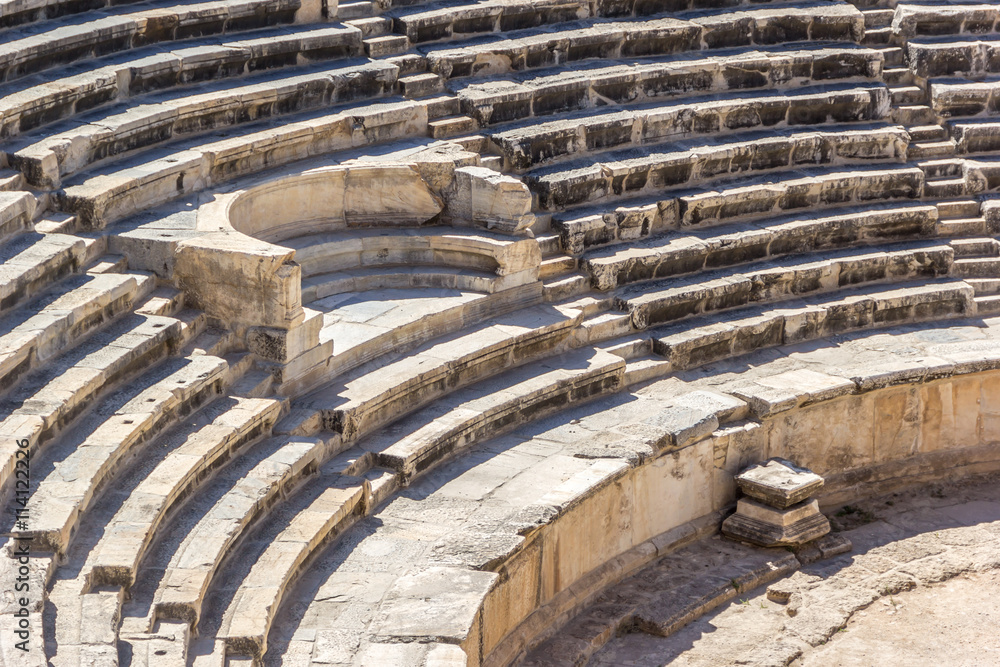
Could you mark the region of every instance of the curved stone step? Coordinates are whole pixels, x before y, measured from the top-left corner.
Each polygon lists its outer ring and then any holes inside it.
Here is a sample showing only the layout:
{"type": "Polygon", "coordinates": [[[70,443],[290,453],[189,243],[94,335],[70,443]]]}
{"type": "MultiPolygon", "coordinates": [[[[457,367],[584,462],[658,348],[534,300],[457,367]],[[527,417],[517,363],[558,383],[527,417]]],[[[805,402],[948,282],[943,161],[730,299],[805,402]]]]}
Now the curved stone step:
{"type": "Polygon", "coordinates": [[[229,366],[225,359],[207,355],[199,355],[167,364],[167,375],[133,393],[123,405],[116,405],[114,397],[105,403],[110,414],[97,410],[87,421],[88,429],[76,437],[69,438],[76,443],[69,452],[52,451],[50,455],[58,462],[50,474],[37,482],[31,494],[33,507],[38,513],[31,521],[30,530],[14,530],[19,537],[31,539],[36,548],[61,552],[66,550],[82,514],[86,511],[99,491],[114,475],[128,454],[179,415],[184,415],[221,392],[229,366]]]}
{"type": "Polygon", "coordinates": [[[215,85],[203,91],[182,91],[167,99],[156,102],[150,100],[92,118],[87,124],[78,124],[64,132],[36,138],[37,133],[26,135],[5,153],[12,166],[21,171],[32,185],[45,188],[57,188],[64,177],[81,171],[97,161],[143,150],[169,140],[265,118],[319,108],[356,99],[375,98],[389,94],[394,90],[398,67],[387,63],[366,62],[333,67],[309,73],[276,77],[272,73],[241,86],[215,85]]]}
{"type": "Polygon", "coordinates": [[[58,352],[72,347],[94,330],[119,314],[130,309],[135,302],[153,288],[153,276],[139,274],[101,274],[81,276],[73,276],[64,280],[57,291],[44,294],[6,316],[0,330],[0,386],[9,391],[26,372],[39,366],[58,352]]]}
{"type": "Polygon", "coordinates": [[[0,313],[10,309],[67,275],[76,272],[89,258],[89,248],[94,244],[94,240],[61,234],[26,234],[5,242],[0,254],[0,313]]]}
{"type": "Polygon", "coordinates": [[[758,349],[807,341],[861,329],[973,316],[976,312],[973,288],[965,282],[946,280],[846,290],[830,296],[816,296],[792,302],[745,308],[700,320],[694,325],[689,322],[652,330],[653,351],[667,360],[675,372],[746,354],[758,349]]]}
{"type": "Polygon", "coordinates": [[[494,274],[467,269],[431,266],[390,266],[339,271],[311,276],[302,280],[302,299],[308,302],[340,294],[382,290],[403,290],[423,288],[465,291],[492,294],[516,285],[507,285],[506,281],[494,274]]]}
{"type": "Polygon", "coordinates": [[[607,111],[593,110],[563,115],[561,119],[527,124],[520,123],[512,129],[500,128],[485,133],[503,153],[506,169],[519,172],[538,165],[592,151],[649,144],[665,140],[680,140],[699,135],[716,136],[753,129],[793,127],[826,123],[877,120],[885,117],[889,108],[888,89],[882,84],[840,84],[774,91],[744,92],[660,102],[607,111]]]}
{"type": "Polygon", "coordinates": [[[71,16],[3,32],[5,43],[0,46],[0,80],[7,81],[42,70],[147,44],[263,27],[283,23],[291,23],[301,6],[299,0],[249,0],[236,4],[223,0],[209,0],[205,2],[175,5],[168,1],[153,7],[130,12],[128,7],[93,13],[85,20],[71,16]]]}
{"type": "Polygon", "coordinates": [[[625,64],[606,65],[602,62],[595,67],[555,68],[505,77],[480,83],[453,83],[449,86],[460,98],[462,111],[483,126],[614,103],[644,102],[667,96],[700,95],[738,89],[792,87],[830,80],[869,80],[879,77],[882,65],[882,53],[869,49],[845,46],[821,46],[798,45],[782,48],[722,51],[710,55],[696,52],[665,59],[637,59],[625,64]]]}
{"type": "Polygon", "coordinates": [[[584,159],[534,170],[525,177],[525,181],[538,198],[538,206],[546,211],[621,197],[638,196],[650,191],[657,192],[760,171],[783,170],[806,166],[849,163],[853,161],[905,161],[909,136],[901,126],[844,125],[803,132],[783,130],[761,131],[710,140],[695,139],[662,145],[604,153],[584,159]]]}
{"type": "Polygon", "coordinates": [[[600,290],[609,290],[634,282],[680,275],[797,253],[825,251],[839,247],[896,241],[936,235],[938,212],[936,206],[915,204],[841,209],[834,215],[827,213],[766,220],[760,222],[673,232],[631,245],[618,245],[602,250],[587,252],[581,265],[590,273],[593,287],[600,290]]]}
{"type": "Polygon", "coordinates": [[[53,438],[99,397],[124,378],[155,363],[172,348],[178,348],[183,326],[180,321],[168,317],[130,315],[104,332],[91,337],[79,347],[60,358],[36,378],[30,378],[0,405],[0,435],[8,441],[0,447],[0,489],[6,488],[17,458],[14,440],[27,440],[27,451],[33,455],[41,444],[53,438]]]}
{"type": "Polygon", "coordinates": [[[212,471],[249,443],[268,433],[282,412],[282,403],[273,399],[251,399],[231,398],[221,400],[221,412],[215,418],[199,420],[196,427],[185,430],[182,443],[170,452],[149,475],[142,480],[105,528],[101,539],[88,556],[85,574],[90,588],[112,585],[118,585],[128,589],[133,585],[139,565],[166,514],[182,499],[191,494],[212,471]]]}
{"type": "Polygon", "coordinates": [[[128,53],[127,59],[120,54],[95,60],[89,69],[69,75],[46,73],[25,78],[0,90],[0,137],[11,137],[100,106],[122,101],[155,91],[224,78],[237,77],[261,70],[292,66],[315,61],[361,55],[360,32],[347,25],[316,28],[268,30],[248,34],[239,40],[228,34],[209,39],[201,39],[186,47],[182,41],[169,51],[160,46],[136,49],[128,53]]]}
{"type": "Polygon", "coordinates": [[[248,524],[264,511],[273,499],[311,473],[337,444],[319,438],[287,437],[230,489],[192,529],[173,556],[164,574],[154,601],[153,621],[170,618],[187,621],[193,628],[197,625],[205,595],[215,571],[248,524]]]}
{"type": "Polygon", "coordinates": [[[550,353],[565,341],[582,316],[578,311],[563,312],[550,306],[534,306],[515,314],[503,316],[431,343],[395,361],[381,360],[358,368],[342,378],[298,401],[296,405],[319,413],[324,429],[341,433],[345,442],[352,442],[406,413],[414,410],[463,386],[550,353]]]}
{"type": "Polygon", "coordinates": [[[633,326],[639,330],[687,317],[762,302],[772,302],[818,292],[827,292],[863,283],[907,280],[948,274],[954,261],[954,250],[946,244],[925,242],[831,252],[818,257],[795,258],[752,266],[752,272],[740,267],[707,272],[686,278],[672,279],[637,285],[625,289],[616,296],[616,306],[631,314],[633,326]]]}
{"type": "Polygon", "coordinates": [[[149,208],[223,182],[302,159],[354,147],[369,146],[402,138],[427,136],[427,104],[413,101],[390,101],[349,107],[292,119],[279,126],[257,127],[225,136],[210,136],[143,159],[140,164],[127,164],[103,173],[82,174],[58,191],[56,206],[62,211],[75,213],[84,227],[99,227],[149,208]]]}

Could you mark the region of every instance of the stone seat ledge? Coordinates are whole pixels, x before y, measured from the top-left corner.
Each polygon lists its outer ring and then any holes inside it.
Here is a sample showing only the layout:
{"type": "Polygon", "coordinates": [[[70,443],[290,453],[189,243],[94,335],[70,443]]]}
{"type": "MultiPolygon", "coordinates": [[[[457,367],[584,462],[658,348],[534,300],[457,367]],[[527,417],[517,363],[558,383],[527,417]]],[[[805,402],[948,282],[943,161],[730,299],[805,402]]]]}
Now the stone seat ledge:
{"type": "Polygon", "coordinates": [[[855,288],[830,295],[814,296],[773,305],[751,306],[700,319],[695,323],[669,325],[649,330],[653,352],[667,360],[674,371],[681,371],[736,357],[771,346],[794,344],[863,329],[938,321],[975,315],[974,290],[968,283],[952,280],[937,280],[896,285],[855,288]]]}
{"type": "Polygon", "coordinates": [[[519,366],[559,349],[582,318],[582,311],[570,310],[564,313],[547,306],[535,306],[517,313],[500,317],[431,343],[395,361],[380,360],[364,365],[300,400],[298,404],[318,415],[324,429],[340,433],[346,443],[351,443],[398,417],[401,412],[410,412],[470,383],[484,379],[502,370],[519,366]]]}
{"type": "Polygon", "coordinates": [[[163,142],[273,116],[304,111],[354,99],[374,99],[392,92],[399,68],[388,63],[366,62],[280,78],[260,77],[258,82],[210,91],[181,91],[181,96],[156,102],[147,100],[56,134],[36,132],[22,137],[5,152],[12,167],[21,171],[29,182],[40,187],[57,188],[65,177],[82,171],[98,161],[133,154],[163,142]]]}
{"type": "Polygon", "coordinates": [[[491,273],[459,268],[402,264],[396,266],[368,267],[317,274],[303,279],[302,298],[304,303],[338,294],[394,289],[435,288],[494,294],[526,284],[517,274],[501,277],[491,273]]]}
{"type": "Polygon", "coordinates": [[[665,140],[682,140],[701,135],[721,136],[765,128],[793,128],[804,125],[883,118],[889,106],[887,88],[881,84],[829,84],[789,90],[760,91],[749,95],[743,92],[670,100],[603,111],[597,109],[566,114],[555,120],[516,123],[514,128],[498,127],[487,134],[505,159],[506,167],[517,173],[550,161],[566,159],[591,150],[650,144],[665,140]],[[832,108],[836,116],[831,120],[829,112],[832,108]]]}
{"type": "Polygon", "coordinates": [[[990,118],[980,119],[960,119],[947,122],[947,127],[956,144],[956,151],[963,154],[990,153],[1000,150],[1000,121],[990,118]]]}
{"type": "Polygon", "coordinates": [[[0,253],[0,313],[9,310],[20,302],[32,296],[64,276],[73,273],[90,258],[90,253],[95,247],[95,242],[64,234],[26,234],[4,242],[5,246],[0,253]]]}
{"type": "Polygon", "coordinates": [[[969,81],[958,78],[944,78],[932,79],[928,84],[931,108],[943,117],[969,117],[994,114],[1000,109],[1000,77],[995,76],[981,81],[969,81]]]}
{"type": "MultiPolygon", "coordinates": [[[[182,326],[178,319],[157,316],[125,317],[121,325],[99,334],[95,345],[69,366],[60,366],[48,375],[49,381],[23,402],[0,422],[0,435],[9,439],[6,445],[0,446],[0,489],[6,488],[13,473],[17,454],[13,443],[15,438],[28,440],[27,450],[34,455],[42,443],[50,439],[59,432],[108,387],[114,386],[117,381],[139,368],[154,362],[179,343],[182,326]]],[[[93,339],[83,344],[89,347],[93,339]]]]}
{"type": "Polygon", "coordinates": [[[0,377],[6,390],[12,388],[20,377],[29,370],[37,367],[60,350],[75,344],[97,327],[109,319],[129,308],[137,300],[153,289],[152,276],[137,274],[104,274],[71,279],[62,290],[53,294],[45,294],[8,315],[0,340],[0,377]]]}
{"type": "Polygon", "coordinates": [[[1000,11],[994,4],[983,4],[964,3],[960,4],[938,5],[901,4],[896,6],[894,16],[890,27],[897,43],[904,44],[913,37],[928,35],[995,32],[997,20],[1000,16],[1000,11]]]}
{"type": "Polygon", "coordinates": [[[83,514],[90,507],[99,488],[115,475],[126,455],[178,415],[186,414],[221,392],[229,367],[225,359],[207,355],[188,357],[185,365],[159,382],[146,388],[102,423],[50,474],[39,481],[32,497],[40,511],[44,509],[45,515],[32,523],[30,530],[15,531],[22,536],[31,538],[37,548],[64,553],[83,514]]]}
{"type": "Polygon", "coordinates": [[[169,510],[178,500],[186,495],[221,462],[262,435],[268,434],[284,409],[283,402],[273,399],[252,399],[230,398],[231,407],[203,427],[186,435],[183,443],[171,452],[135,489],[107,526],[103,536],[94,548],[87,562],[86,580],[89,588],[113,585],[122,586],[127,590],[134,584],[139,565],[150,546],[158,527],[169,510]]]}
{"type": "Polygon", "coordinates": [[[31,228],[36,205],[36,197],[29,192],[21,191],[0,191],[0,242],[6,243],[15,236],[31,228]]]}
{"type": "Polygon", "coordinates": [[[581,262],[596,289],[607,290],[632,282],[695,272],[710,268],[734,265],[796,253],[830,250],[839,247],[890,242],[935,235],[938,218],[937,207],[930,205],[913,204],[874,208],[840,210],[836,215],[798,216],[695,230],[684,230],[650,238],[637,244],[619,245],[588,251],[581,262]]]}
{"type": "Polygon", "coordinates": [[[339,436],[325,439],[294,437],[283,438],[270,455],[263,459],[228,491],[192,529],[170,561],[155,597],[151,623],[165,619],[183,620],[196,628],[208,587],[222,560],[230,549],[240,538],[246,526],[262,512],[278,494],[287,492],[315,470],[331,453],[339,448],[339,436]]]}
{"type": "Polygon", "coordinates": [[[301,19],[313,10],[308,2],[304,12],[300,0],[250,0],[237,4],[221,0],[211,1],[188,5],[172,5],[165,1],[158,7],[143,6],[137,11],[127,5],[93,13],[90,20],[80,22],[80,16],[68,16],[3,32],[8,41],[0,48],[0,79],[9,80],[59,65],[98,55],[129,50],[132,46],[256,28],[282,23],[292,23],[301,10],[301,19]]]}
{"type": "Polygon", "coordinates": [[[821,45],[814,47],[755,49],[713,53],[712,58],[697,52],[666,59],[632,59],[630,63],[608,65],[603,62],[567,68],[534,71],[481,82],[466,83],[456,82],[448,86],[461,100],[462,111],[485,126],[554,113],[606,105],[609,101],[617,104],[650,102],[660,97],[698,96],[738,89],[758,89],[794,87],[824,81],[869,81],[880,76],[884,57],[881,53],[868,48],[821,45]],[[732,86],[723,73],[739,74],[749,67],[759,70],[759,75],[749,80],[737,76],[732,86]]]}
{"type": "Polygon", "coordinates": [[[76,107],[85,105],[87,109],[128,99],[157,90],[201,82],[210,78],[238,77],[249,71],[295,65],[300,57],[307,59],[324,59],[332,55],[358,56],[361,52],[361,31],[349,26],[332,26],[235,40],[227,35],[216,43],[201,43],[195,46],[164,51],[160,46],[138,51],[132,59],[120,62],[122,56],[96,60],[94,69],[63,77],[39,75],[18,81],[10,93],[0,99],[0,136],[11,137],[76,114],[76,107]]]}
{"type": "Polygon", "coordinates": [[[541,168],[528,173],[525,179],[532,191],[537,194],[540,208],[552,210],[620,197],[636,196],[646,191],[660,192],[730,178],[735,174],[750,175],[759,171],[779,171],[815,165],[848,164],[852,162],[905,161],[909,135],[902,126],[843,125],[801,132],[780,130],[759,131],[706,141],[691,140],[600,154],[587,159],[541,168]]]}

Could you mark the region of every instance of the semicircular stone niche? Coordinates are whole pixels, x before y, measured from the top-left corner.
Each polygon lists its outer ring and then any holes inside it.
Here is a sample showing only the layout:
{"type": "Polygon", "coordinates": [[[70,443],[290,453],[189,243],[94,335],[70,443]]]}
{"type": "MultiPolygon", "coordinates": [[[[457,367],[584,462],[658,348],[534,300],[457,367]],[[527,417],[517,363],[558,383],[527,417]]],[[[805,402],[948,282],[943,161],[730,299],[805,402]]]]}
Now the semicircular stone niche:
{"type": "Polygon", "coordinates": [[[14,549],[29,544],[30,604],[0,600],[0,662],[16,665],[260,665],[516,665],[606,586],[686,541],[713,532],[737,499],[732,476],[759,460],[782,455],[827,477],[824,510],[885,489],[998,469],[1000,349],[1000,59],[1000,10],[992,4],[840,1],[460,0],[456,2],[286,0],[120,3],[34,0],[0,6],[0,491],[17,500],[19,460],[31,456],[27,522],[3,513],[0,591],[21,574],[14,549]],[[28,655],[14,644],[24,618],[28,655]]]}

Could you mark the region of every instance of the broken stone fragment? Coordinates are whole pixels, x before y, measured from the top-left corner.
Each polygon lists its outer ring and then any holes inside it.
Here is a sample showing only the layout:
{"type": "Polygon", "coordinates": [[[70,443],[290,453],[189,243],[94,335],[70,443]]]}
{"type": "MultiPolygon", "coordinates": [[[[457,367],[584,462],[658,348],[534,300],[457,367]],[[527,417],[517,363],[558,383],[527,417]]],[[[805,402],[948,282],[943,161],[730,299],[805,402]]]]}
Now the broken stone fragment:
{"type": "Polygon", "coordinates": [[[765,462],[753,466],[744,471],[736,477],[736,482],[743,493],[775,508],[784,509],[801,502],[819,490],[823,485],[822,477],[785,459],[773,458],[765,462]]]}

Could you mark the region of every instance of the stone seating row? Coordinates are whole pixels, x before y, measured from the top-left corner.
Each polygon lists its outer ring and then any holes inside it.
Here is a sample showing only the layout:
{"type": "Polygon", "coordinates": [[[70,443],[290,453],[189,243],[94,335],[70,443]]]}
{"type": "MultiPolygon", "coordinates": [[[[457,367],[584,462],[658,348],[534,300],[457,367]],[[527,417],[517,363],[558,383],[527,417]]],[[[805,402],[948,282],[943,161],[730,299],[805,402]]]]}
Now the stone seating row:
{"type": "Polygon", "coordinates": [[[285,29],[281,32],[258,37],[250,35],[243,39],[221,38],[215,43],[168,50],[158,47],[141,50],[128,60],[117,57],[107,64],[98,60],[95,67],[69,76],[53,77],[40,75],[22,80],[0,99],[0,137],[10,137],[99,106],[124,100],[153,91],[215,79],[235,77],[256,71],[320,60],[352,57],[362,55],[360,30],[348,26],[332,26],[303,30],[285,29]]]}
{"type": "Polygon", "coordinates": [[[84,174],[58,192],[55,206],[62,211],[76,215],[84,227],[100,227],[145,209],[238,177],[255,173],[265,166],[274,167],[330,152],[380,143],[402,138],[427,136],[428,107],[434,105],[433,101],[387,101],[330,110],[326,112],[287,120],[280,124],[203,138],[156,155],[145,156],[141,163],[123,165],[112,171],[84,174]]]}
{"type": "Polygon", "coordinates": [[[171,5],[143,9],[137,12],[97,13],[91,20],[81,21],[77,16],[3,32],[6,42],[0,46],[0,81],[7,81],[39,71],[83,59],[91,58],[144,45],[214,34],[235,32],[292,22],[301,6],[299,0],[249,0],[236,4],[223,0],[211,0],[203,3],[171,5]]]}
{"type": "Polygon", "coordinates": [[[0,335],[0,385],[9,390],[23,376],[62,350],[74,345],[118,314],[131,310],[134,303],[152,290],[154,281],[152,276],[144,274],[109,274],[73,276],[62,282],[57,290],[44,293],[5,316],[0,335]]]}
{"type": "Polygon", "coordinates": [[[668,323],[680,319],[755,303],[778,301],[808,294],[835,290],[862,283],[893,281],[899,282],[949,274],[954,258],[954,249],[938,241],[897,244],[875,248],[850,249],[823,253],[818,256],[793,257],[778,261],[706,271],[684,278],[657,281],[629,286],[616,294],[616,307],[630,314],[633,327],[639,330],[668,323]]]}
{"type": "Polygon", "coordinates": [[[565,29],[554,25],[546,29],[507,34],[490,40],[477,39],[461,44],[424,48],[429,69],[445,78],[489,75],[564,64],[583,59],[641,57],[707,49],[759,46],[801,41],[836,41],[859,42],[863,31],[863,20],[859,12],[850,6],[824,3],[807,6],[791,6],[780,9],[751,9],[733,14],[700,15],[682,19],[674,17],[632,22],[591,21],[584,24],[570,23],[565,29]]]}
{"type": "Polygon", "coordinates": [[[925,79],[934,77],[964,75],[969,76],[987,76],[991,74],[1000,74],[1000,38],[994,37],[977,37],[911,41],[907,42],[907,66],[917,76],[925,79]]]}
{"type": "Polygon", "coordinates": [[[15,438],[27,440],[27,451],[33,455],[42,444],[53,439],[80,414],[91,406],[94,400],[131,375],[158,362],[163,356],[183,342],[183,326],[180,320],[165,316],[130,314],[104,331],[91,337],[78,348],[59,358],[6,396],[0,422],[0,432],[8,439],[0,452],[0,488],[7,488],[16,460],[15,438]]]}
{"type": "Polygon", "coordinates": [[[694,95],[736,90],[796,86],[831,80],[867,80],[879,77],[883,60],[882,53],[866,48],[818,45],[810,47],[724,52],[711,57],[698,53],[657,60],[612,65],[598,64],[570,69],[537,71],[484,82],[454,83],[450,86],[460,99],[462,111],[485,126],[538,116],[606,105],[647,102],[665,96],[694,95]]]}
{"type": "Polygon", "coordinates": [[[589,276],[594,289],[608,291],[633,282],[676,276],[799,253],[816,252],[847,246],[880,243],[929,237],[937,234],[938,210],[934,205],[912,204],[890,204],[859,208],[837,209],[836,214],[803,214],[757,222],[672,232],[632,244],[621,244],[585,253],[581,262],[582,268],[589,276]]]}
{"type": "Polygon", "coordinates": [[[891,31],[897,44],[904,45],[913,37],[971,33],[976,34],[996,32],[1000,11],[995,4],[976,4],[972,3],[911,5],[907,3],[896,6],[891,26],[891,31]]]}
{"type": "Polygon", "coordinates": [[[788,345],[860,329],[932,321],[975,315],[974,290],[968,283],[952,279],[857,288],[770,305],[746,307],[698,320],[694,327],[689,321],[651,330],[652,351],[667,360],[674,371],[686,370],[746,354],[767,346],[788,345]]]}
{"type": "Polygon", "coordinates": [[[399,68],[387,63],[365,62],[279,78],[271,78],[259,83],[187,93],[157,102],[149,101],[94,116],[87,122],[58,133],[37,132],[43,136],[26,135],[6,153],[9,164],[24,174],[28,182],[36,187],[51,188],[58,187],[63,177],[83,170],[94,162],[191,134],[196,134],[272,116],[325,107],[357,99],[376,98],[393,92],[399,68]]]}
{"type": "Polygon", "coordinates": [[[792,132],[776,130],[752,132],[708,141],[688,140],[644,148],[620,150],[534,170],[527,174],[525,181],[536,196],[541,210],[557,210],[576,205],[700,184],[728,177],[807,166],[841,164],[862,161],[905,161],[909,135],[903,127],[878,125],[840,125],[806,132],[792,132]]]}
{"type": "MultiPolygon", "coordinates": [[[[694,6],[670,10],[664,7],[659,12],[681,13],[678,18],[704,26],[703,41],[710,46],[746,44],[740,38],[740,33],[750,31],[757,43],[769,43],[815,39],[846,39],[860,42],[864,31],[863,16],[854,6],[819,2],[793,4],[779,8],[747,11],[719,10],[717,5],[695,0],[688,0],[694,6]],[[703,10],[710,9],[714,12],[693,12],[690,17],[683,13],[686,9],[703,10]]],[[[406,36],[411,45],[467,37],[473,34],[505,32],[596,16],[622,16],[617,10],[603,15],[599,6],[593,14],[587,3],[555,0],[541,4],[487,0],[458,7],[425,8],[419,7],[391,11],[394,33],[406,36]]]]}
{"type": "Polygon", "coordinates": [[[829,84],[824,86],[810,86],[792,90],[764,91],[752,94],[736,93],[683,99],[675,103],[663,102],[607,111],[593,110],[565,115],[556,120],[517,124],[513,129],[500,127],[485,132],[504,158],[505,169],[520,172],[540,164],[581,153],[626,145],[647,144],[668,139],[681,139],[695,135],[718,135],[741,130],[814,125],[830,122],[851,122],[886,118],[889,107],[889,91],[882,84],[829,84]]]}
{"type": "Polygon", "coordinates": [[[95,240],[62,234],[42,234],[28,233],[7,240],[0,252],[0,314],[39,292],[50,284],[73,272],[93,259],[93,249],[98,245],[95,240]]]}
{"type": "Polygon", "coordinates": [[[947,122],[949,133],[956,143],[956,150],[960,153],[988,153],[1000,149],[1000,122],[987,118],[982,119],[956,120],[947,122]]]}
{"type": "Polygon", "coordinates": [[[585,248],[620,241],[632,240],[648,235],[695,225],[707,226],[779,216],[807,209],[819,209],[876,203],[882,201],[919,198],[923,192],[924,174],[918,167],[887,164],[879,166],[856,165],[849,169],[831,167],[790,172],[720,184],[716,188],[679,192],[668,198],[644,198],[623,203],[611,211],[594,207],[585,207],[554,214],[552,220],[553,229],[559,233],[562,250],[573,255],[579,255],[585,248]]]}
{"type": "Polygon", "coordinates": [[[19,536],[31,539],[34,547],[48,551],[65,552],[84,512],[90,507],[98,490],[112,479],[133,450],[153,437],[163,426],[195,409],[218,394],[234,379],[232,374],[243,372],[238,368],[231,369],[226,359],[207,354],[169,359],[131,386],[124,404],[118,405],[113,396],[108,407],[100,406],[85,417],[81,429],[45,450],[44,458],[58,461],[52,472],[33,483],[32,499],[41,516],[31,522],[30,529],[16,530],[19,536]]]}

